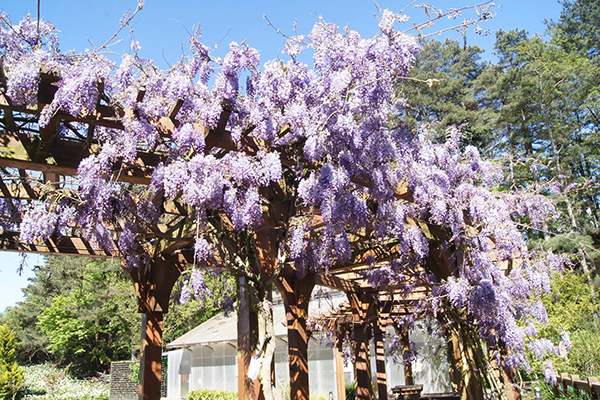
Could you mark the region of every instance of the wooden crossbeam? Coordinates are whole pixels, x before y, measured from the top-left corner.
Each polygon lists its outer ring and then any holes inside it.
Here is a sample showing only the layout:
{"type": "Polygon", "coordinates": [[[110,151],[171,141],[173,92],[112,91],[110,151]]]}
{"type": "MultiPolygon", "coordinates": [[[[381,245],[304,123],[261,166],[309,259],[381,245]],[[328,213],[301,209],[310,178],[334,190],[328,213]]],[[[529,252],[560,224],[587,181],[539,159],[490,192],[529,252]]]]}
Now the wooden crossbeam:
{"type": "Polygon", "coordinates": [[[360,285],[355,282],[349,280],[345,280],[333,275],[325,273],[318,273],[316,276],[316,282],[318,285],[340,290],[347,293],[352,292],[359,293],[369,289],[366,289],[360,285]]]}
{"type": "Polygon", "coordinates": [[[56,255],[58,254],[105,258],[117,258],[121,256],[116,247],[111,251],[105,251],[85,240],[79,237],[71,237],[63,236],[49,239],[41,243],[31,244],[25,244],[20,241],[18,232],[6,231],[0,233],[0,250],[24,252],[30,252],[42,254],[49,254],[56,255]]]}

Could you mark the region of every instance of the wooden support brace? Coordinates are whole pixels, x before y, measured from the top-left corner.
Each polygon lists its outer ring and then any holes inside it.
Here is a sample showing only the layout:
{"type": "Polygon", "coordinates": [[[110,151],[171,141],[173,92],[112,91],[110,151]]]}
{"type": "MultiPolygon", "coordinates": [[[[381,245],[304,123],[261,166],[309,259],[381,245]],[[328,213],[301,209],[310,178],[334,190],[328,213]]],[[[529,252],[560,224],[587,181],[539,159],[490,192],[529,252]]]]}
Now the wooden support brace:
{"type": "Polygon", "coordinates": [[[176,117],[181,108],[184,103],[184,100],[179,98],[171,110],[168,115],[168,118],[174,120],[176,117]]]}
{"type": "Polygon", "coordinates": [[[146,92],[146,88],[143,87],[138,89],[138,92],[136,96],[136,102],[142,102],[145,96],[146,92]]]}

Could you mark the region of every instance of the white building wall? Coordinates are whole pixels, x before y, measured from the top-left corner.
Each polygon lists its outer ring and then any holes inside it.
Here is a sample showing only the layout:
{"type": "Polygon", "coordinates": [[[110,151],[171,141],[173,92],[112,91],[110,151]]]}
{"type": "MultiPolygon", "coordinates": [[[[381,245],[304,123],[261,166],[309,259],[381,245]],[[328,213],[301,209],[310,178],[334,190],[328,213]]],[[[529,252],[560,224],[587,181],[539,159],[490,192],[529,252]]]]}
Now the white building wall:
{"type": "MultiPolygon", "coordinates": [[[[184,398],[188,390],[195,390],[200,388],[237,391],[237,350],[231,343],[213,343],[209,345],[193,346],[191,353],[191,368],[186,385],[185,369],[178,368],[185,350],[180,349],[168,352],[167,394],[169,398],[184,398]]],[[[411,335],[411,339],[421,355],[413,365],[415,383],[424,385],[423,393],[437,393],[450,391],[449,370],[443,341],[430,339],[421,329],[416,329],[411,335]]],[[[328,399],[330,391],[337,399],[335,376],[334,350],[312,338],[309,343],[309,383],[311,396],[324,396],[328,399]]],[[[289,366],[286,340],[278,337],[275,355],[276,388],[285,392],[289,389],[289,366]]],[[[386,356],[386,369],[388,390],[395,386],[404,384],[404,375],[403,364],[394,362],[392,356],[386,356]]],[[[346,385],[353,383],[353,368],[351,364],[344,367],[346,385]]],[[[371,352],[372,375],[376,380],[375,350],[372,344],[371,352]]],[[[397,359],[402,360],[400,355],[397,359]]]]}
{"type": "Polygon", "coordinates": [[[320,344],[317,340],[311,339],[309,342],[308,355],[309,363],[309,385],[311,397],[324,396],[328,399],[331,392],[335,399],[336,391],[334,352],[333,348],[320,344]]]}
{"type": "Polygon", "coordinates": [[[179,368],[183,349],[176,349],[178,350],[169,351],[167,354],[167,397],[179,398],[180,388],[180,379],[179,368]]]}
{"type": "Polygon", "coordinates": [[[192,351],[193,355],[190,384],[190,390],[194,390],[203,388],[220,390],[237,391],[237,378],[236,349],[234,346],[228,343],[214,343],[207,345],[195,346],[192,351]]]}

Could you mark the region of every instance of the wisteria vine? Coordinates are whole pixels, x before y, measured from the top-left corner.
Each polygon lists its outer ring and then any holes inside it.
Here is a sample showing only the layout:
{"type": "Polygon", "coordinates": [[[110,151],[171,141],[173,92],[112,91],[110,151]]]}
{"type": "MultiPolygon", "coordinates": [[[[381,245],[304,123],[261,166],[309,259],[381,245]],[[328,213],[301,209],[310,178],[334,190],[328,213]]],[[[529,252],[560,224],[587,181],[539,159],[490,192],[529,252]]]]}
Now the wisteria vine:
{"type": "MultiPolygon", "coordinates": [[[[461,147],[460,129],[452,128],[443,143],[434,143],[425,127],[413,133],[394,117],[396,109],[411,100],[397,98],[395,87],[407,74],[419,49],[418,39],[395,29],[408,17],[382,9],[377,36],[363,39],[359,33],[319,20],[310,33],[287,38],[284,60],[261,62],[258,51],[243,43],[232,42],[224,58],[214,57],[201,40],[200,29],[190,38],[190,54],[165,72],[135,53],[123,55],[119,66],[97,50],[81,54],[60,53],[56,29],[49,22],[26,19],[16,25],[8,24],[9,17],[3,13],[0,49],[6,81],[1,93],[13,106],[30,107],[36,106],[41,66],[60,75],[53,100],[41,110],[38,123],[43,129],[58,112],[77,117],[94,114],[100,102],[123,112],[123,130],[96,126],[93,134],[94,152],[78,166],[77,184],[49,190],[43,201],[26,206],[1,203],[4,230],[13,227],[6,219],[20,220],[21,241],[34,242],[73,230],[105,249],[119,248],[127,268],[139,268],[146,262],[147,246],[166,238],[159,227],[164,221],[162,201],[174,201],[191,211],[193,224],[184,240],[193,249],[197,266],[224,262],[239,273],[248,265],[243,256],[221,245],[223,229],[238,240],[247,239],[264,221],[267,189],[276,185],[287,188],[295,206],[282,227],[279,259],[294,266],[299,276],[353,260],[359,238],[373,248],[386,249],[386,261],[373,257],[366,278],[377,288],[402,287],[407,294],[425,284],[433,295],[422,302],[418,314],[437,315],[447,303],[475,325],[486,343],[502,343],[511,355],[502,362],[511,367],[527,366],[524,355],[527,345],[541,356],[551,348],[530,326],[547,318],[538,296],[549,291],[549,273],[561,269],[563,260],[551,253],[530,250],[518,226],[523,219],[538,225],[553,214],[553,206],[542,197],[525,191],[498,190],[503,174],[494,163],[484,160],[473,146],[461,147]],[[134,165],[140,153],[158,154],[162,161],[153,169],[151,185],[143,187],[118,182],[124,167],[134,165]],[[216,128],[225,109],[230,114],[226,128],[239,151],[226,152],[206,144],[208,130],[216,128]],[[453,268],[449,274],[422,268],[426,260],[447,250],[449,261],[453,268]],[[169,136],[162,133],[159,122],[179,100],[178,126],[169,136]],[[261,145],[258,151],[245,151],[244,140],[250,138],[261,145]],[[299,60],[303,52],[312,55],[313,66],[299,60]],[[226,216],[226,225],[214,225],[215,216],[226,216]]],[[[206,288],[201,273],[195,270],[184,293],[204,297],[206,288]]],[[[451,8],[447,18],[456,18],[461,12],[451,8]]]]}

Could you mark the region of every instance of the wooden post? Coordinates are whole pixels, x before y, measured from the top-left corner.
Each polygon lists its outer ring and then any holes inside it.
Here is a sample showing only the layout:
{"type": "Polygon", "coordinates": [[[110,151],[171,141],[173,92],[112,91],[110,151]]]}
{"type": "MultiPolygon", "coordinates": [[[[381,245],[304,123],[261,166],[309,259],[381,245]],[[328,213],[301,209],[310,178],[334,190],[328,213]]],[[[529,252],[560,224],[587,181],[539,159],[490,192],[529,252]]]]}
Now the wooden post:
{"type": "Polygon", "coordinates": [[[168,312],[168,305],[172,288],[186,266],[175,256],[168,257],[156,257],[147,265],[141,265],[137,268],[131,268],[129,272],[138,296],[139,310],[142,314],[142,332],[140,366],[140,400],[160,400],[161,396],[162,335],[163,329],[163,313],[168,312]]]}
{"type": "Polygon", "coordinates": [[[409,356],[410,348],[410,343],[409,328],[405,326],[401,329],[400,335],[402,346],[402,351],[404,371],[405,385],[414,385],[414,377],[412,367],[412,363],[409,356]]]}
{"type": "Polygon", "coordinates": [[[288,343],[290,386],[290,400],[309,400],[308,347],[308,340],[309,338],[306,326],[310,296],[315,284],[315,278],[312,273],[300,280],[295,276],[279,276],[277,283],[284,302],[288,329],[288,343]]]}
{"type": "Polygon", "coordinates": [[[251,346],[250,333],[250,314],[249,297],[247,287],[246,277],[238,277],[238,297],[237,302],[238,306],[237,315],[237,353],[238,375],[238,400],[248,400],[250,397],[250,385],[247,376],[250,359],[251,346]]]}
{"type": "Polygon", "coordinates": [[[368,324],[366,323],[354,323],[354,339],[355,345],[354,349],[355,365],[355,377],[356,399],[359,400],[372,400],[372,378],[370,364],[368,324]]]}
{"type": "Polygon", "coordinates": [[[345,380],[344,373],[343,350],[343,337],[340,330],[337,328],[335,335],[336,335],[335,340],[334,352],[335,364],[336,388],[337,392],[337,400],[345,400],[345,380]]]}
{"type": "Polygon", "coordinates": [[[594,383],[598,382],[598,378],[596,377],[588,377],[587,380],[588,383],[590,396],[592,400],[598,400],[599,397],[597,392],[593,389],[595,389],[593,385],[594,383]]]}
{"type": "Polygon", "coordinates": [[[162,355],[162,343],[163,313],[142,313],[142,341],[140,363],[140,400],[160,400],[161,396],[161,377],[162,355]]]}
{"type": "Polygon", "coordinates": [[[374,322],[374,337],[376,353],[376,364],[377,384],[378,396],[379,400],[388,400],[387,385],[387,381],[385,357],[385,353],[383,337],[383,327],[380,321],[374,322]]]}
{"type": "Polygon", "coordinates": [[[364,294],[354,293],[347,293],[348,298],[351,306],[353,317],[353,336],[355,364],[354,362],[356,399],[359,400],[372,400],[373,389],[372,386],[372,377],[370,365],[369,344],[370,324],[369,320],[372,316],[374,307],[376,303],[375,299],[364,294]]]}

